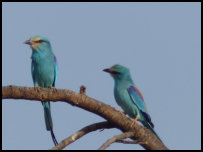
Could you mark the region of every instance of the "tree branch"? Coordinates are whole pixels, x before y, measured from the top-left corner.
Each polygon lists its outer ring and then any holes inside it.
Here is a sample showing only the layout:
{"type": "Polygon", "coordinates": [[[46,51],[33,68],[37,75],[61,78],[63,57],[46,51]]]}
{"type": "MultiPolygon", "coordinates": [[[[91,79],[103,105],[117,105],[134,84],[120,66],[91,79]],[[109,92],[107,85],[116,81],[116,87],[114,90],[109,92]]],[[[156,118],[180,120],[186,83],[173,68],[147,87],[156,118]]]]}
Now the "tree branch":
{"type": "Polygon", "coordinates": [[[121,139],[116,141],[117,143],[130,144],[140,144],[140,142],[136,140],[132,140],[134,141],[130,140],[121,139]]]}
{"type": "Polygon", "coordinates": [[[109,145],[119,140],[129,138],[134,136],[135,134],[135,132],[131,132],[133,131],[129,132],[126,132],[119,135],[117,135],[110,139],[105,142],[99,149],[100,150],[104,150],[108,147],[111,146],[109,145]]]}
{"type": "Polygon", "coordinates": [[[57,89],[54,91],[50,89],[41,88],[39,93],[33,88],[28,87],[12,86],[5,86],[3,87],[2,88],[2,99],[19,99],[44,101],[48,101],[57,102],[59,101],[71,104],[81,108],[98,115],[109,121],[110,123],[114,125],[119,129],[124,132],[134,131],[136,133],[132,139],[135,140],[142,141],[146,144],[140,144],[143,148],[151,150],[164,150],[168,149],[151,131],[144,127],[138,124],[131,126],[132,122],[131,118],[126,117],[124,113],[106,104],[95,99],[91,98],[84,94],[77,93],[67,89],[57,89]]]}
{"type": "Polygon", "coordinates": [[[114,126],[107,121],[103,122],[101,122],[93,124],[90,125],[83,128],[75,133],[69,137],[65,139],[60,143],[56,146],[51,149],[52,150],[60,150],[64,148],[68,145],[72,143],[83,136],[91,132],[101,129],[107,129],[116,127],[114,126]]]}

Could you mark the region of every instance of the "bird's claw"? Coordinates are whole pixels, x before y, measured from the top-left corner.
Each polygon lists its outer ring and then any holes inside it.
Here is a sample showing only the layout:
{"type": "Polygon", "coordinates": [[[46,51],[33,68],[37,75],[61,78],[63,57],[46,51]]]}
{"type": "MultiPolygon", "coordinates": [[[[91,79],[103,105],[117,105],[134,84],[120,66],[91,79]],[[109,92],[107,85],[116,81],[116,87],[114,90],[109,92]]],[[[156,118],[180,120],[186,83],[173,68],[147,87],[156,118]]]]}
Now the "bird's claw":
{"type": "Polygon", "coordinates": [[[37,85],[33,88],[38,92],[40,92],[41,87],[37,85]]]}
{"type": "Polygon", "coordinates": [[[57,90],[54,86],[50,85],[50,89],[54,90],[53,91],[53,92],[57,92],[57,90]]]}
{"type": "Polygon", "coordinates": [[[132,128],[134,125],[136,125],[136,123],[138,119],[138,115],[137,114],[131,125],[132,128]]]}

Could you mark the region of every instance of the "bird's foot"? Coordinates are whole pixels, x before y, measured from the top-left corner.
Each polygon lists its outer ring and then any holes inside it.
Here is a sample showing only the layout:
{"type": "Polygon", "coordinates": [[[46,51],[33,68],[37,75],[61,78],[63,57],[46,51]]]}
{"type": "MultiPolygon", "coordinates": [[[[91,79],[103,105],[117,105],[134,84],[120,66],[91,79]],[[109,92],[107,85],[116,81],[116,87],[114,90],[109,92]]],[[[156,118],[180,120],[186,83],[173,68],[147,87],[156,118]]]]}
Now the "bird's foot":
{"type": "Polygon", "coordinates": [[[137,114],[131,125],[132,128],[134,125],[136,125],[136,123],[138,119],[138,115],[137,114]]]}
{"type": "Polygon", "coordinates": [[[41,88],[41,87],[37,85],[33,88],[39,93],[41,88]]]}
{"type": "Polygon", "coordinates": [[[50,89],[54,90],[53,91],[53,92],[57,92],[57,90],[54,86],[50,85],[50,89]]]}

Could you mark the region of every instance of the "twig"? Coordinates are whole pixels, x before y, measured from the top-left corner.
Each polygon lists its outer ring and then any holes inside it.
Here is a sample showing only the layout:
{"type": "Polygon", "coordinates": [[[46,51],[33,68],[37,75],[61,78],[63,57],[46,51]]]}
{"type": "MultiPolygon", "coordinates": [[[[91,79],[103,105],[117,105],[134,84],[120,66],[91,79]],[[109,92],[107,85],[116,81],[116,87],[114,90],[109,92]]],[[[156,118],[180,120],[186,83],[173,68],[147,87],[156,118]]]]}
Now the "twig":
{"type": "Polygon", "coordinates": [[[86,87],[83,85],[81,85],[80,88],[80,94],[86,94],[86,87]]]}
{"type": "Polygon", "coordinates": [[[135,135],[135,132],[126,132],[124,133],[123,133],[119,135],[114,136],[114,137],[106,141],[99,149],[99,150],[103,150],[107,148],[109,146],[111,146],[109,145],[119,140],[132,137],[135,135]]]}
{"type": "Polygon", "coordinates": [[[69,137],[65,139],[60,143],[56,146],[51,149],[52,150],[61,150],[67,146],[68,145],[72,143],[83,136],[91,132],[95,131],[99,129],[107,129],[116,127],[114,126],[110,123],[107,121],[103,121],[105,122],[101,122],[93,124],[92,124],[83,128],[75,133],[69,137]]]}

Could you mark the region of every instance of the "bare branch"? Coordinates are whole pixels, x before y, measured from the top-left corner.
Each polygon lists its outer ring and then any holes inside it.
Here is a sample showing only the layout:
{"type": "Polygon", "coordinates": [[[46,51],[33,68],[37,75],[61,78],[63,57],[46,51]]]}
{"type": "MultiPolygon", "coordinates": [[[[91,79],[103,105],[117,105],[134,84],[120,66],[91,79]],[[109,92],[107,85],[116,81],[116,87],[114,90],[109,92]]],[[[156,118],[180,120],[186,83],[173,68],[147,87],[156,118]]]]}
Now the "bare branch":
{"type": "Polygon", "coordinates": [[[131,139],[141,141],[145,141],[145,144],[141,144],[142,147],[146,149],[153,150],[164,150],[168,149],[151,131],[144,127],[138,124],[131,126],[132,122],[131,118],[126,117],[124,113],[106,104],[95,99],[91,98],[84,94],[77,93],[67,89],[55,89],[58,91],[54,91],[51,89],[41,88],[39,93],[33,88],[28,87],[10,86],[6,86],[2,87],[2,99],[22,99],[36,101],[48,101],[57,102],[59,101],[71,104],[81,108],[98,115],[102,117],[107,120],[114,125],[119,129],[124,132],[134,131],[136,133],[134,137],[131,139]]]}
{"type": "Polygon", "coordinates": [[[135,132],[126,132],[124,133],[123,133],[119,135],[117,135],[110,139],[105,142],[99,149],[100,150],[104,150],[108,147],[111,146],[109,145],[119,140],[129,138],[134,136],[135,134],[135,132]]]}
{"type": "MultiPolygon", "coordinates": [[[[121,139],[114,142],[120,143],[127,144],[141,144],[141,142],[140,142],[136,140],[129,140],[121,139]]],[[[142,142],[143,145],[145,143],[143,142],[142,142]]]]}
{"type": "Polygon", "coordinates": [[[116,127],[114,126],[107,121],[103,122],[101,122],[93,124],[90,125],[83,128],[75,133],[69,137],[65,139],[60,143],[56,146],[51,149],[52,150],[61,150],[67,146],[68,145],[72,143],[83,136],[91,132],[101,129],[107,129],[116,127]]]}

